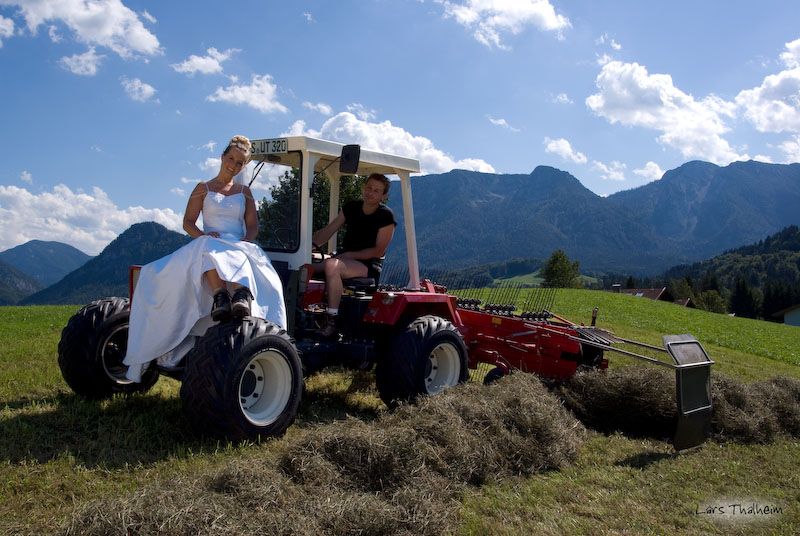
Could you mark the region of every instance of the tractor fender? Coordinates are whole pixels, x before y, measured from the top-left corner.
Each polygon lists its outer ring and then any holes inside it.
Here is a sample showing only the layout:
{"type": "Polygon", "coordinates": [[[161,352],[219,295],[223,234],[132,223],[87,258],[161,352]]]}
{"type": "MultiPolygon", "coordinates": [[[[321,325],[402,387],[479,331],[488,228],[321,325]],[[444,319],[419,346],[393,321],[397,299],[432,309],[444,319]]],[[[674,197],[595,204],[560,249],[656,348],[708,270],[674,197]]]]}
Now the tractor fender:
{"type": "Polygon", "coordinates": [[[434,315],[446,319],[460,329],[461,321],[457,311],[457,297],[444,294],[412,291],[390,292],[381,291],[374,294],[368,306],[363,319],[364,323],[394,326],[402,323],[407,320],[427,315],[434,315]]]}

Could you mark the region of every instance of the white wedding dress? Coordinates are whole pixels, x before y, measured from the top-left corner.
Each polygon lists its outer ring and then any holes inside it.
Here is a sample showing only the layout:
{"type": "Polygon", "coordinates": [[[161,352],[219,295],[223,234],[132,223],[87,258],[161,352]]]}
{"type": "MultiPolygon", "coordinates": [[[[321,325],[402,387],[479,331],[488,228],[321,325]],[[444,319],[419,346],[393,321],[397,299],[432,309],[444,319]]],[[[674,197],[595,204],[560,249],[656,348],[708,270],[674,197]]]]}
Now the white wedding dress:
{"type": "Polygon", "coordinates": [[[212,291],[204,273],[215,268],[223,282],[237,283],[249,288],[252,294],[251,315],[270,321],[286,329],[286,314],[281,281],[267,256],[256,244],[240,240],[244,233],[243,217],[245,208],[245,197],[243,193],[225,195],[209,191],[205,196],[202,211],[204,233],[219,232],[220,238],[201,236],[169,255],[143,266],[131,302],[127,353],[123,363],[128,366],[127,378],[138,383],[150,361],[156,359],[165,366],[175,366],[214,322],[210,316],[213,303],[212,291]]]}

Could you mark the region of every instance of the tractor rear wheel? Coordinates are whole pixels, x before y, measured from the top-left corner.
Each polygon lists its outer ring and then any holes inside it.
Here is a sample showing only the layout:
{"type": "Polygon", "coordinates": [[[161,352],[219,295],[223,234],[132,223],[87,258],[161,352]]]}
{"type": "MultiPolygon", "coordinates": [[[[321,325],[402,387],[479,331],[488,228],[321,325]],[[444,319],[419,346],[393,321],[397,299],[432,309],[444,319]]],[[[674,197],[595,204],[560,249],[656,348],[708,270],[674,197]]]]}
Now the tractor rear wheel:
{"type": "Polygon", "coordinates": [[[153,386],[158,378],[158,372],[149,369],[143,374],[141,383],[132,382],[125,377],[128,367],[122,363],[127,351],[129,316],[129,302],[127,298],[111,297],[94,301],[80,309],[76,314],[72,316],[63,330],[58,347],[58,363],[65,381],[75,393],[90,399],[102,399],[109,398],[116,393],[128,394],[136,392],[145,392],[153,386]]]}
{"type": "Polygon", "coordinates": [[[401,401],[412,401],[421,395],[434,395],[446,388],[468,380],[467,355],[467,348],[460,333],[452,323],[438,316],[426,315],[415,319],[394,334],[381,352],[376,371],[376,385],[382,400],[391,408],[401,401]]]}
{"type": "Polygon", "coordinates": [[[232,440],[255,439],[282,435],[293,421],[300,403],[303,385],[302,365],[293,342],[286,332],[276,325],[258,318],[246,317],[241,320],[221,324],[211,327],[186,356],[186,366],[180,393],[185,414],[196,430],[232,440]]]}

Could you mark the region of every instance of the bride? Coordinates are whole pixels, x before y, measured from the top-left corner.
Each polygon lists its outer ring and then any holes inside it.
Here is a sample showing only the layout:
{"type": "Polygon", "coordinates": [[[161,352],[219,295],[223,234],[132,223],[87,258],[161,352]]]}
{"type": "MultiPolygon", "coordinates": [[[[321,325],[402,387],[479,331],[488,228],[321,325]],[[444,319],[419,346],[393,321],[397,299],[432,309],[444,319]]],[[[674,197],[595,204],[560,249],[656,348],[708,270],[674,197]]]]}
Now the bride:
{"type": "Polygon", "coordinates": [[[124,362],[128,366],[127,379],[138,382],[150,361],[157,358],[162,365],[173,366],[194,346],[195,337],[202,336],[213,323],[250,315],[266,319],[286,329],[286,314],[280,278],[264,252],[252,242],[259,233],[256,206],[249,188],[233,180],[250,158],[250,142],[245,136],[234,136],[222,154],[220,171],[215,178],[197,185],[190,196],[185,213],[183,228],[194,240],[172,253],[142,267],[131,303],[127,353],[124,362]],[[202,212],[202,230],[196,224],[202,212]]]}

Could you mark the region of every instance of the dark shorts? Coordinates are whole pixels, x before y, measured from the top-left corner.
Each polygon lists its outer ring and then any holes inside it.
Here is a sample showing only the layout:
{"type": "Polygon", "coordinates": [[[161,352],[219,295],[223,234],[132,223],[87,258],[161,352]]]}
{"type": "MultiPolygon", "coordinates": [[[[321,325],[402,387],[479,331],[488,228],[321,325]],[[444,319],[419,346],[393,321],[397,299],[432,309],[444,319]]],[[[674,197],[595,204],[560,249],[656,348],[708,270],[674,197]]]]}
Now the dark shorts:
{"type": "Polygon", "coordinates": [[[359,259],[357,260],[367,267],[367,277],[374,279],[377,283],[379,280],[382,268],[382,261],[379,259],[373,259],[363,260],[359,259]]]}

